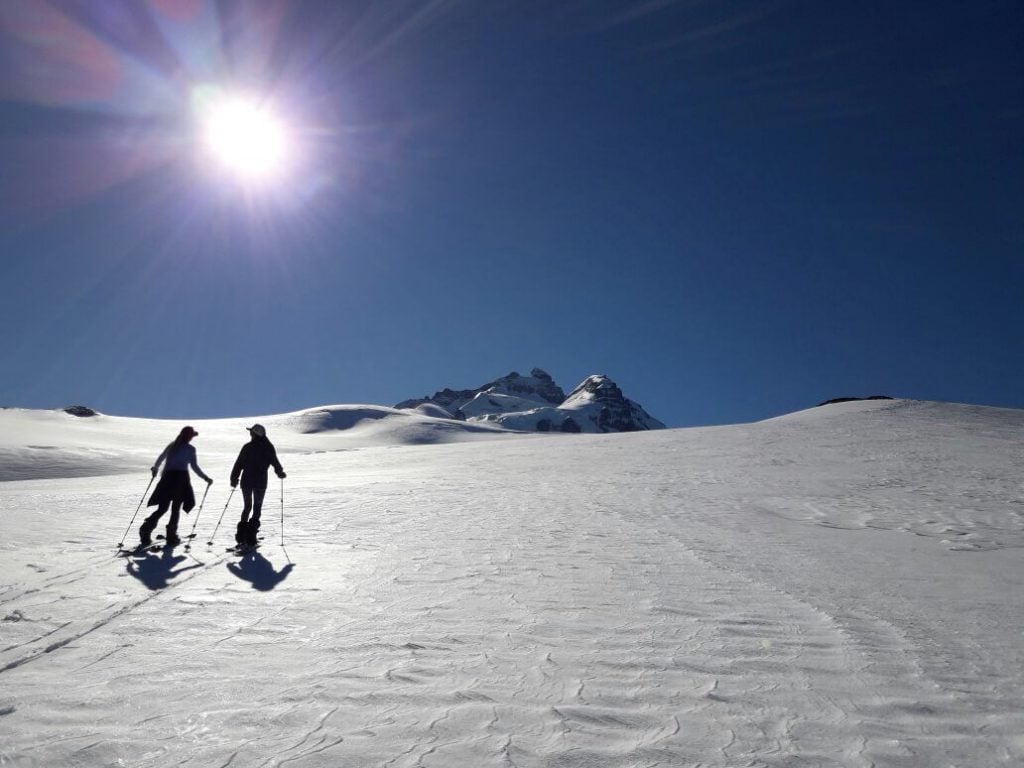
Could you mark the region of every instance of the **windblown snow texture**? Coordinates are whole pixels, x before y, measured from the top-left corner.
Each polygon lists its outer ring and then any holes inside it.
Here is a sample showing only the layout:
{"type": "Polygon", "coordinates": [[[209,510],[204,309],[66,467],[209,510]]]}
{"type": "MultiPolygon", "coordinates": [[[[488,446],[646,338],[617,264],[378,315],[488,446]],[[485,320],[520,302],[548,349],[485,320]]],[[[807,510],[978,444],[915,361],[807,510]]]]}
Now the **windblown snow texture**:
{"type": "MultiPolygon", "coordinates": [[[[0,412],[0,449],[22,479],[6,474],[0,564],[0,764],[21,766],[522,766],[841,766],[990,768],[1024,763],[1024,496],[1021,483],[1023,412],[922,402],[846,402],[745,426],[560,437],[521,434],[370,406],[333,406],[260,419],[277,446],[289,479],[267,491],[260,551],[240,557],[226,551],[241,504],[236,494],[213,546],[206,546],[217,516],[201,520],[194,548],[115,557],[114,548],[149,479],[146,469],[180,423],[10,410],[0,412]]],[[[206,508],[221,509],[230,498],[226,478],[252,419],[197,422],[199,462],[215,479],[206,508]]]]}

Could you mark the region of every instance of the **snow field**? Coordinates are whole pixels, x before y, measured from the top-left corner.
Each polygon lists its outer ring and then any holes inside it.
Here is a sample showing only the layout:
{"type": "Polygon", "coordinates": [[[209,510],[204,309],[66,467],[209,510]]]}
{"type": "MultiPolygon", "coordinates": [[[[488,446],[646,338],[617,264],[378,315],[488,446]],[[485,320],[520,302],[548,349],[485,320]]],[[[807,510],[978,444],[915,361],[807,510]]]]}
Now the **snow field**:
{"type": "Polygon", "coordinates": [[[125,559],[112,552],[149,478],[143,474],[4,482],[5,539],[0,545],[0,764],[94,766],[457,766],[995,766],[1024,761],[1022,554],[1019,413],[913,403],[851,404],[752,425],[629,435],[520,438],[463,444],[319,451],[279,430],[285,468],[285,548],[280,547],[280,487],[272,482],[264,509],[265,544],[253,558],[225,554],[241,502],[236,494],[212,548],[205,543],[228,497],[229,442],[197,440],[201,466],[215,478],[192,549],[125,559]]]}

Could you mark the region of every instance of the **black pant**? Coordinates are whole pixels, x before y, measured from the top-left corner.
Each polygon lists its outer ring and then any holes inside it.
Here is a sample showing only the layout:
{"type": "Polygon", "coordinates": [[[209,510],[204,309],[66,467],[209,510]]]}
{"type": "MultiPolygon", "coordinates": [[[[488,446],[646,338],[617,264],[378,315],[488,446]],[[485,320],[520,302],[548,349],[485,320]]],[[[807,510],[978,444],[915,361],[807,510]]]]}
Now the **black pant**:
{"type": "Polygon", "coordinates": [[[166,540],[171,541],[177,538],[177,528],[179,523],[180,513],[183,502],[179,501],[172,502],[168,500],[160,503],[156,511],[147,517],[140,528],[140,539],[144,542],[148,542],[151,538],[152,532],[157,525],[159,520],[170,507],[171,513],[166,529],[166,540]]]}
{"type": "Polygon", "coordinates": [[[236,543],[257,544],[257,534],[260,528],[260,523],[262,506],[267,488],[249,488],[242,485],[243,506],[241,518],[236,531],[236,543]]]}

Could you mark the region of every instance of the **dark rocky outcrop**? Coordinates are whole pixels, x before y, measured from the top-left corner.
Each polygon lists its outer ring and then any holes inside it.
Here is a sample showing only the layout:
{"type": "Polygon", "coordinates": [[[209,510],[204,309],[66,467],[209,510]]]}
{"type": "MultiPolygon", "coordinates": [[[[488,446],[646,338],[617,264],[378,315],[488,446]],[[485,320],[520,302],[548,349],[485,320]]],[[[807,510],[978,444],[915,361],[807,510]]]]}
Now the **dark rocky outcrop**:
{"type": "Polygon", "coordinates": [[[430,403],[443,407],[457,419],[466,419],[460,408],[482,393],[489,393],[513,395],[536,400],[557,406],[565,400],[565,394],[548,373],[535,367],[528,378],[514,371],[493,381],[486,383],[475,389],[454,390],[447,388],[424,398],[407,400],[397,404],[395,408],[410,409],[430,403]]]}
{"type": "Polygon", "coordinates": [[[81,405],[74,405],[63,408],[64,412],[77,417],[91,417],[99,415],[98,412],[88,407],[81,405]]]}
{"type": "Polygon", "coordinates": [[[871,400],[891,400],[895,398],[885,395],[872,395],[874,396],[862,397],[838,397],[819,403],[816,407],[845,402],[849,402],[871,400]]]}
{"type": "Polygon", "coordinates": [[[504,377],[484,386],[484,391],[498,391],[542,400],[553,405],[560,405],[565,399],[565,393],[554,381],[548,373],[539,368],[533,368],[529,377],[524,377],[514,371],[504,377]]]}
{"type": "Polygon", "coordinates": [[[638,404],[626,398],[619,387],[609,377],[602,375],[593,375],[584,380],[566,399],[562,407],[571,409],[574,405],[590,403],[599,407],[596,417],[597,428],[602,432],[627,432],[663,428],[662,424],[652,417],[638,404]]]}

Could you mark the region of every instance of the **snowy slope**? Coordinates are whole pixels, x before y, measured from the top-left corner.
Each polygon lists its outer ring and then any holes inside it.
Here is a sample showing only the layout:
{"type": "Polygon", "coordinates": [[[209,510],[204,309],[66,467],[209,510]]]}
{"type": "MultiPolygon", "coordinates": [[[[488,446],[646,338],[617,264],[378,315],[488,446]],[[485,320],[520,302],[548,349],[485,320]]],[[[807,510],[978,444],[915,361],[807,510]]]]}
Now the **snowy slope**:
{"type": "Polygon", "coordinates": [[[462,405],[459,409],[468,421],[485,420],[492,415],[513,413],[536,409],[540,404],[535,400],[513,395],[491,392],[480,392],[475,395],[472,400],[462,405]]]}
{"type": "MultiPolygon", "coordinates": [[[[380,444],[385,426],[404,423],[333,408],[261,419],[280,448],[289,479],[268,493],[264,548],[248,559],[227,556],[224,526],[212,547],[205,544],[229,498],[225,480],[244,420],[197,423],[200,464],[215,477],[192,550],[128,558],[113,553],[149,477],[142,469],[168,438],[169,423],[107,418],[86,425],[32,412],[0,412],[6,457],[64,451],[42,479],[4,482],[0,554],[0,764],[99,766],[1017,766],[1024,761],[1024,495],[1022,487],[1024,412],[920,402],[836,404],[756,424],[610,435],[534,436],[432,445],[380,444]],[[90,452],[116,449],[140,462],[129,474],[74,478],[79,467],[107,466],[90,452]]],[[[239,512],[235,497],[225,519],[229,528],[239,512]]]]}

